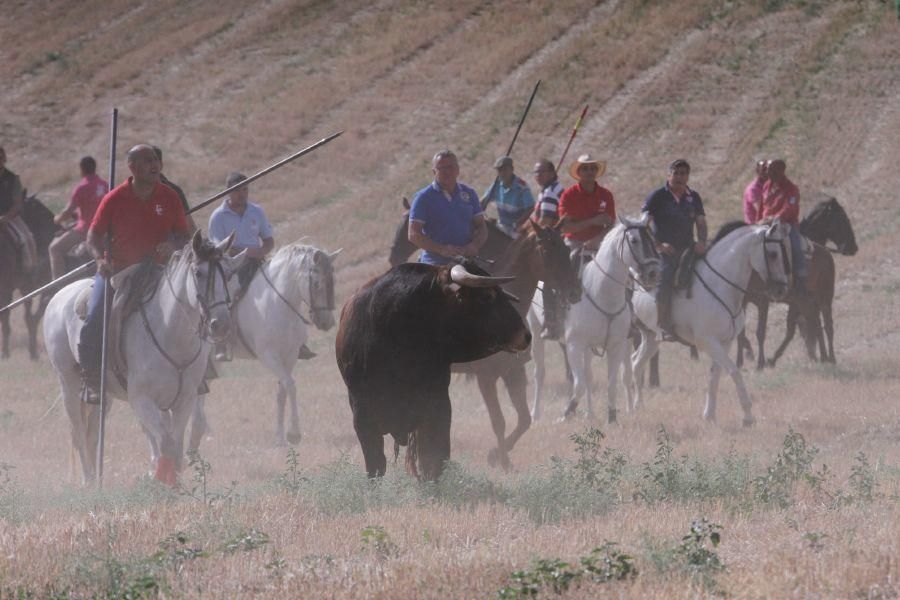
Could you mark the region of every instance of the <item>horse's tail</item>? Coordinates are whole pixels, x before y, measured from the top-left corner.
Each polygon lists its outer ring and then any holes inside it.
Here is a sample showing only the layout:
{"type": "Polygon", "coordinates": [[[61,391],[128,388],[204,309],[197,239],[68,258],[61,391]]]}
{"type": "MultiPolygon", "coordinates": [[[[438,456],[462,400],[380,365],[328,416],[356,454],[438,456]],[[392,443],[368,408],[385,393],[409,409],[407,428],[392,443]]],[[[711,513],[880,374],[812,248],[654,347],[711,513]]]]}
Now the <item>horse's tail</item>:
{"type": "Polygon", "coordinates": [[[418,479],[420,478],[417,466],[418,456],[419,434],[416,429],[408,434],[407,442],[406,461],[406,469],[408,474],[418,479]]]}

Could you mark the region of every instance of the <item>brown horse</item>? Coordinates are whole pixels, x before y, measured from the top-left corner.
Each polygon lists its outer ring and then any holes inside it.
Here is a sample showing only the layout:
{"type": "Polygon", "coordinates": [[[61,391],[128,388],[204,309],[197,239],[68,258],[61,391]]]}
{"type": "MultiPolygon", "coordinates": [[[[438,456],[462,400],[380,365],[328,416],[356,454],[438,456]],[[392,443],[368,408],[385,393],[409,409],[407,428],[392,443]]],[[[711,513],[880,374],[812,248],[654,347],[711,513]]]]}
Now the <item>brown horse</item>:
{"type": "MultiPolygon", "coordinates": [[[[801,329],[810,359],[817,360],[815,349],[818,342],[820,360],[834,363],[832,302],[834,297],[835,281],[835,265],[831,252],[852,256],[858,249],[851,223],[844,210],[835,198],[828,197],[817,204],[799,224],[801,233],[813,242],[813,253],[808,265],[809,277],[807,283],[808,297],[789,296],[787,300],[789,307],[785,338],[770,360],[766,362],[764,349],[769,303],[764,294],[754,293],[748,294],[746,301],[754,303],[758,309],[757,336],[758,345],[757,369],[762,369],[765,365],[774,366],[792,340],[802,318],[804,325],[801,329]],[[826,246],[829,241],[835,244],[836,250],[830,251],[826,246]]],[[[744,350],[750,350],[749,342],[743,331],[738,338],[737,366],[742,366],[744,350]]],[[[752,292],[760,282],[753,279],[749,287],[752,292]]]]}
{"type": "MultiPolygon", "coordinates": [[[[17,289],[23,296],[49,281],[50,273],[48,248],[54,232],[53,213],[32,195],[24,201],[22,217],[34,236],[38,255],[38,262],[30,273],[21,272],[17,246],[6,226],[0,226],[0,307],[8,305],[17,289]]],[[[37,309],[33,311],[31,299],[25,302],[25,321],[28,332],[29,355],[34,360],[38,359],[37,328],[51,294],[47,294],[39,300],[37,309]]],[[[10,311],[4,311],[0,316],[0,332],[2,336],[0,343],[0,358],[7,359],[10,355],[10,339],[11,329],[9,319],[10,311]]]]}
{"type": "MultiPolygon", "coordinates": [[[[522,317],[526,315],[538,281],[558,291],[563,299],[573,302],[580,300],[580,286],[575,268],[569,260],[569,250],[556,230],[540,227],[529,220],[519,228],[519,236],[515,241],[499,230],[493,221],[488,220],[488,241],[480,251],[481,258],[496,262],[489,268],[493,275],[515,275],[517,280],[505,287],[521,299],[516,308],[522,317]]],[[[510,462],[508,455],[517,441],[530,427],[531,419],[527,403],[527,382],[525,367],[528,357],[501,353],[480,361],[453,365],[453,371],[472,374],[476,376],[497,440],[497,446],[488,453],[488,464],[509,468],[510,462]],[[507,438],[505,420],[498,400],[497,379],[502,379],[517,414],[517,425],[507,438]]],[[[409,205],[404,198],[404,216],[396,230],[389,257],[392,266],[404,262],[417,248],[407,240],[409,205]]]]}

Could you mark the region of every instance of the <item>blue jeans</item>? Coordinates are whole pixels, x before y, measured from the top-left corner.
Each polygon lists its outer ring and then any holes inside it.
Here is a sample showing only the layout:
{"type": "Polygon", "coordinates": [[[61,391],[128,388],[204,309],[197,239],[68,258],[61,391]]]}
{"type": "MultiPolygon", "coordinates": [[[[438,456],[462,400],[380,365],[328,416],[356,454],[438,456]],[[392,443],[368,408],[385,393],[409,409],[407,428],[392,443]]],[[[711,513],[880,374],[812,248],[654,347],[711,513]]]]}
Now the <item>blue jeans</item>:
{"type": "Polygon", "coordinates": [[[797,225],[790,225],[790,242],[795,278],[801,280],[807,279],[808,274],[806,260],[803,252],[801,234],[797,225]]]}
{"type": "MultiPolygon", "coordinates": [[[[93,286],[88,304],[86,320],[81,330],[79,338],[79,360],[84,371],[99,373],[100,368],[103,318],[103,300],[106,281],[99,273],[94,276],[93,286]]],[[[108,299],[108,307],[110,306],[114,294],[110,293],[108,299]]]]}

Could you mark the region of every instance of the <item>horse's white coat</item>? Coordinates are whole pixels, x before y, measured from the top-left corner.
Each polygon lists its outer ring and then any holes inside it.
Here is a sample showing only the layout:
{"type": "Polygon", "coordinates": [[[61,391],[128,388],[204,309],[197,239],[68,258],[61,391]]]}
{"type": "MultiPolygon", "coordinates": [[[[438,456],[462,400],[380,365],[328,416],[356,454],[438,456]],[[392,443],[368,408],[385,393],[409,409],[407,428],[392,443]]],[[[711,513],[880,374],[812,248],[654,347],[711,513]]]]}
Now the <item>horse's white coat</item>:
{"type": "MultiPolygon", "coordinates": [[[[276,444],[299,443],[301,436],[296,384],[291,372],[298,360],[298,350],[308,339],[308,327],[285,302],[286,300],[319,330],[327,331],[335,325],[334,309],[328,307],[326,291],[333,282],[326,282],[324,278],[333,273],[331,262],[340,251],[329,254],[315,247],[294,243],[281,248],[268,263],[261,266],[284,299],[280,298],[258,270],[244,295],[233,312],[233,325],[229,341],[233,357],[243,359],[257,359],[278,378],[276,444]],[[286,400],[290,411],[288,431],[285,431],[285,412],[286,400]]],[[[207,428],[202,397],[196,407],[190,439],[191,448],[197,448],[207,428]]],[[[237,280],[231,282],[232,292],[237,291],[237,280]]]]}
{"type": "MultiPolygon", "coordinates": [[[[784,269],[782,255],[790,256],[787,226],[776,221],[772,226],[750,226],[737,229],[712,246],[707,253],[707,260],[722,276],[716,275],[705,261],[697,261],[695,269],[696,273],[690,288],[690,298],[683,292],[674,293],[671,309],[675,330],[678,336],[712,358],[704,417],[709,420],[715,419],[718,382],[723,369],[730,375],[736,386],[740,403],[744,413],[743,423],[748,426],[753,423],[752,404],[740,371],[728,356],[731,343],[744,326],[744,313],[742,307],[744,292],[737,288],[747,289],[752,270],[757,272],[775,296],[783,296],[790,287],[789,275],[784,269]],[[710,286],[715,296],[703,286],[698,276],[710,286]],[[728,310],[717,300],[715,295],[723,301],[728,310]]],[[[647,361],[658,349],[657,332],[657,310],[654,295],[638,289],[633,296],[634,315],[643,325],[641,346],[633,356],[633,369],[637,387],[636,406],[640,406],[642,400],[641,377],[647,361]]]]}
{"type": "MultiPolygon", "coordinates": [[[[161,456],[168,457],[178,469],[182,463],[184,430],[197,398],[197,390],[205,373],[210,344],[200,337],[201,309],[200,295],[206,294],[208,277],[214,277],[214,283],[206,300],[207,307],[220,303],[211,309],[205,334],[213,339],[228,332],[230,317],[225,301],[225,282],[207,262],[198,260],[194,250],[189,245],[170,260],[153,296],[145,305],[147,319],[160,345],[175,362],[186,363],[197,354],[196,358],[183,372],[181,393],[177,393],[179,373],[156,348],[137,312],[129,316],[122,325],[121,351],[129,366],[127,376],[127,396],[150,443],[152,464],[155,469],[161,456]]],[[[79,293],[91,284],[91,280],[79,280],[63,288],[49,302],[44,318],[43,329],[48,356],[58,376],[66,410],[70,420],[72,444],[80,459],[84,482],[94,479],[100,407],[85,405],[80,399],[81,381],[77,360],[77,346],[82,322],[75,313],[74,304],[79,293]]],[[[237,257],[221,259],[226,277],[241,265],[244,253],[237,257]]],[[[110,395],[120,398],[127,397],[111,374],[108,379],[110,395]]],[[[225,248],[232,242],[230,237],[218,247],[225,248]]]]}

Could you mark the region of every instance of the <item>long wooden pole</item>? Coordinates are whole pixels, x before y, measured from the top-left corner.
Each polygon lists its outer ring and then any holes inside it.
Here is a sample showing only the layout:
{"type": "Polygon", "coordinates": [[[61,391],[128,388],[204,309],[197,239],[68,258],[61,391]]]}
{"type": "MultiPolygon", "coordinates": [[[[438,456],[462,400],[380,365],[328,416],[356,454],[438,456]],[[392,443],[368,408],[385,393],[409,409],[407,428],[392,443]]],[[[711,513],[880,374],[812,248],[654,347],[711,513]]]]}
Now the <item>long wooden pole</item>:
{"type": "MultiPolygon", "coordinates": [[[[343,131],[339,131],[289,156],[246,179],[218,193],[187,211],[187,214],[191,214],[232,192],[252,182],[282,166],[315,150],[342,135],[343,131]]],[[[27,300],[53,288],[66,281],[90,269],[95,264],[92,260],[46,284],[0,309],[0,313],[10,310],[21,304],[27,300]]]]}
{"type": "MultiPolygon", "coordinates": [[[[506,152],[505,156],[511,156],[513,148],[524,122],[529,112],[539,86],[542,82],[539,79],[535,85],[527,104],[518,124],[513,137],[506,152]]],[[[496,191],[497,186],[499,183],[499,175],[497,175],[487,195],[481,201],[483,211],[492,199],[496,191]]]]}
{"type": "MultiPolygon", "coordinates": [[[[100,414],[96,469],[98,477],[98,487],[102,489],[103,484],[105,436],[105,422],[107,410],[107,381],[109,318],[109,308],[112,292],[109,277],[102,277],[104,288],[102,315],[101,360],[99,401],[100,399],[100,414]]],[[[116,146],[117,136],[117,122],[118,112],[117,108],[113,108],[111,120],[109,183],[111,188],[115,187],[116,146]]],[[[110,259],[110,236],[108,232],[105,241],[106,259],[110,259]]]]}
{"type": "Polygon", "coordinates": [[[578,131],[588,110],[588,105],[586,105],[578,118],[574,126],[570,137],[566,146],[556,167],[557,174],[563,165],[563,162],[578,131]]]}

